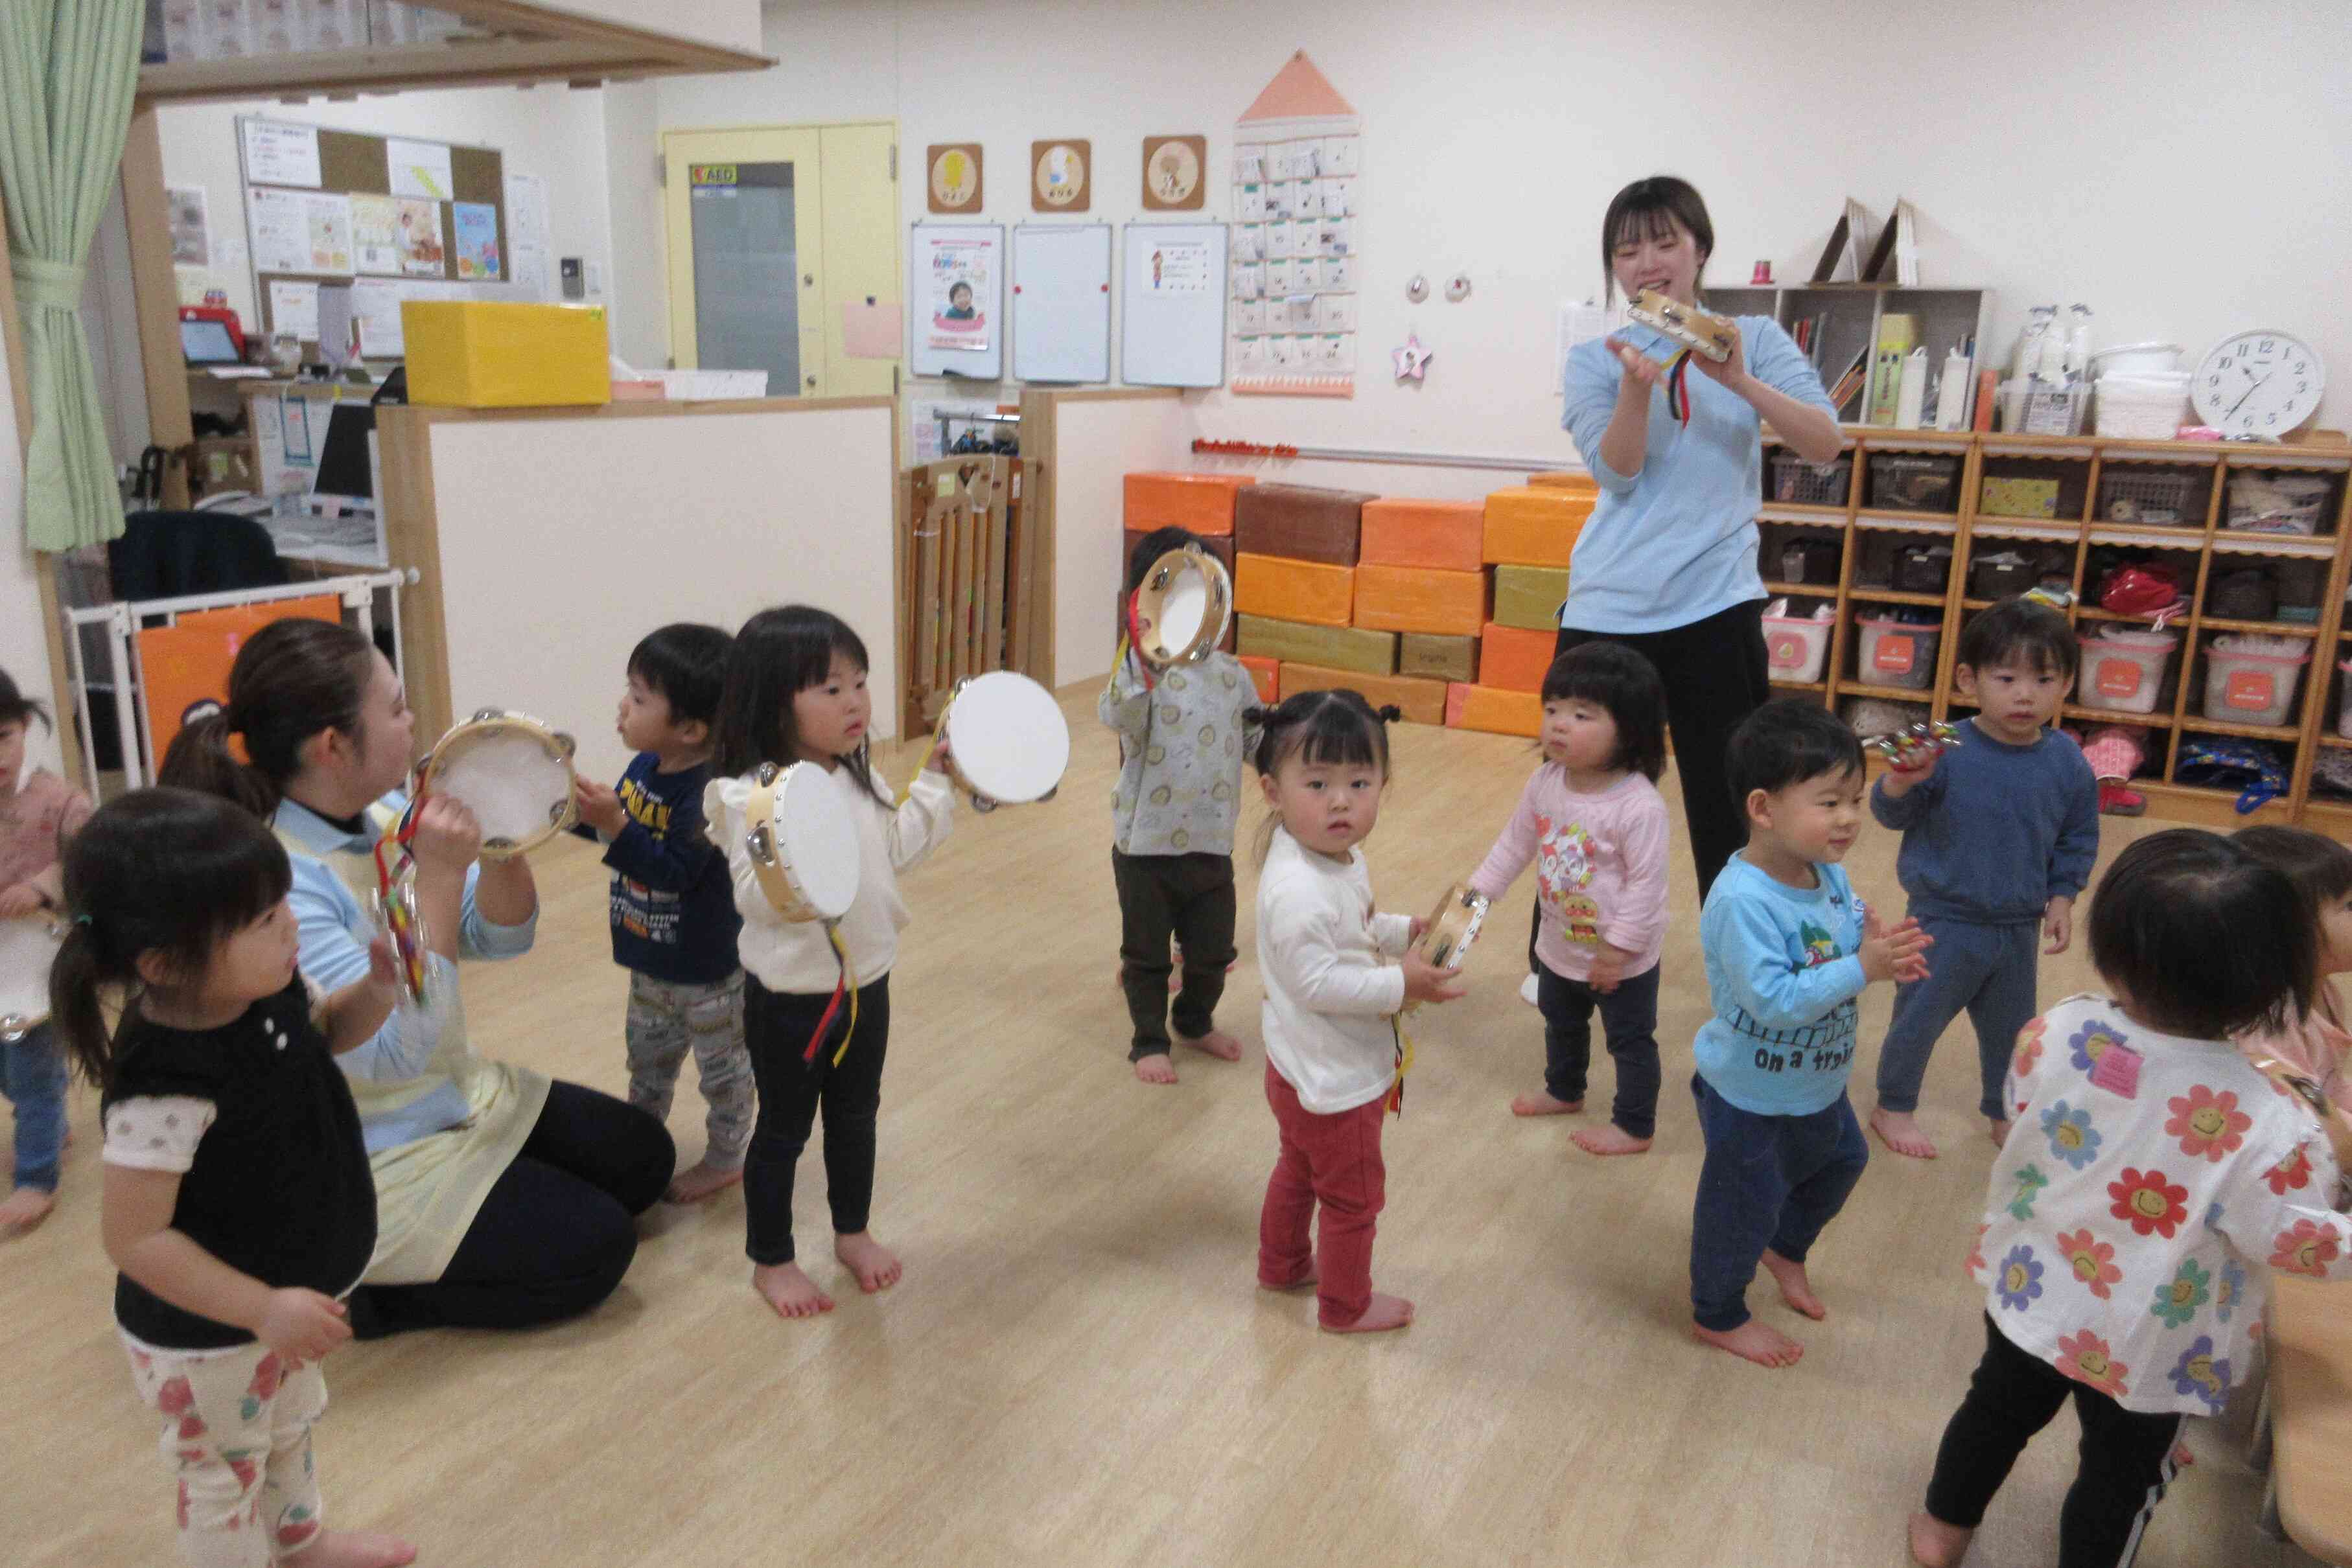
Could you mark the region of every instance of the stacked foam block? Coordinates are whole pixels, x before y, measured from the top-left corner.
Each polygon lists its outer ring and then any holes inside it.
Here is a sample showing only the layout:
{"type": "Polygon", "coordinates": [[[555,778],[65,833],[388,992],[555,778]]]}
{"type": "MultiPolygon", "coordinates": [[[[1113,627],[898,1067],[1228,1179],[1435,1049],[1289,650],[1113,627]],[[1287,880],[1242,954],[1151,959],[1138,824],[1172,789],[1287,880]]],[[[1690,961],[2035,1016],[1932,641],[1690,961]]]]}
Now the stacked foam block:
{"type": "MultiPolygon", "coordinates": [[[[1147,472],[1124,476],[1124,535],[1120,582],[1125,584],[1128,567],[1142,539],[1151,531],[1170,525],[1189,529],[1231,574],[1234,567],[1235,496],[1255,483],[1253,478],[1236,476],[1147,472]]],[[[1235,632],[1230,625],[1220,646],[1229,653],[1236,648],[1235,632]]]]}
{"type": "Polygon", "coordinates": [[[1304,690],[1353,686],[1376,706],[1394,703],[1410,721],[1534,736],[1538,726],[1540,681],[1549,660],[1570,549],[1596,496],[1582,475],[1547,475],[1475,503],[1422,500],[1195,475],[1146,474],[1127,476],[1128,550],[1147,529],[1173,522],[1231,546],[1240,656],[1267,702],[1304,690]]]}

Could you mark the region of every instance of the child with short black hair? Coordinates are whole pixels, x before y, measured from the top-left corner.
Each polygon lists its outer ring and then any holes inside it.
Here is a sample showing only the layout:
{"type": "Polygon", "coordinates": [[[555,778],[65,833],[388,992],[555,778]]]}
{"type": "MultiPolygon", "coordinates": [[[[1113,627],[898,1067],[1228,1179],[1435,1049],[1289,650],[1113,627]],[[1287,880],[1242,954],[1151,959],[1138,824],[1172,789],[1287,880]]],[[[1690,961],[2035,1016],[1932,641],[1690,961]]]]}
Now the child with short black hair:
{"type": "Polygon", "coordinates": [[[2098,782],[2076,743],[2050,727],[2074,682],[2079,647],[2063,614],[2037,601],[2020,598],[1997,602],[1964,627],[1957,651],[1956,686],[1979,711],[1958,726],[1958,744],[1911,767],[1898,764],[1878,781],[1871,800],[1875,821],[1904,834],[1896,868],[1912,915],[1937,941],[1931,977],[1900,988],[1879,1061],[1872,1129],[1898,1155],[1932,1159],[1938,1151],[1915,1117],[1929,1054],[1953,1019],[1965,1008],[1978,1034],[1981,1104],[1997,1144],[2005,1134],[2000,1082],[2018,1033],[2036,1011],[2040,936],[2047,931],[2047,955],[2064,953],[2072,940],[2074,903],[2090,878],[2100,843],[2098,782]]]}
{"type": "Polygon", "coordinates": [[[2258,1030],[2241,1037],[2240,1044],[2252,1059],[2276,1058],[2315,1082],[2340,1118],[2352,1118],[2352,1030],[2331,981],[2334,976],[2352,972],[2352,848],[2315,832],[2283,826],[2259,826],[2238,830],[2231,841],[2252,856],[2284,874],[2295,889],[2317,941],[2317,973],[2309,1007],[2277,1029],[2258,1030]]]}
{"type": "MultiPolygon", "coordinates": [[[[62,904],[59,857],[63,845],[90,815],[90,804],[82,792],[53,772],[26,766],[26,743],[32,720],[52,725],[45,705],[25,696],[6,672],[0,670],[0,919],[35,919],[62,904]]],[[[66,1132],[67,1064],[49,1024],[43,1022],[14,1040],[0,1040],[0,1090],[13,1107],[15,1122],[13,1188],[0,1205],[0,1234],[36,1226],[54,1209],[66,1132]]]]}
{"type": "Polygon", "coordinates": [[[665,1196],[673,1203],[697,1202],[740,1181],[755,1112],[754,1078],[743,1035],[743,975],[737,948],[740,926],[725,856],[710,843],[704,830],[702,794],[711,777],[713,730],[732,636],[716,626],[673,622],[645,636],[631,653],[615,724],[621,742],[635,753],[616,789],[580,779],[575,789],[582,826],[607,845],[604,862],[611,869],[610,921],[614,962],[631,972],[625,1030],[630,1103],[666,1122],[683,1061],[692,1052],[706,1105],[706,1152],[696,1165],[675,1176],[665,1196]]]}
{"type": "Polygon", "coordinates": [[[1834,714],[1801,699],[1780,699],[1756,711],[1735,731],[1727,751],[1727,778],[1748,822],[1748,840],[1713,884],[1702,913],[1701,938],[1715,1014],[1697,1033],[1693,1086],[1706,1149],[1695,1207],[1691,1263],[1696,1337],[1769,1368],[1795,1364],[1802,1346],[1748,1313],[1744,1294],[1759,1261],[1773,1275],[1785,1302],[1811,1319],[1826,1316],[1804,1268],[1810,1247],[1846,1200],[1867,1162],[1867,1146],[1844,1092],[1855,1047],[1856,998],[1869,983],[1923,977],[1929,938],[1912,920],[1885,930],[1854,894],[1840,864],[1861,830],[1864,767],[1858,739],[1834,714]]]}
{"type": "MultiPolygon", "coordinates": [[[[1214,1026],[1213,1014],[1235,956],[1236,896],[1232,859],[1244,755],[1252,738],[1244,716],[1257,700],[1252,676],[1234,656],[1217,649],[1200,660],[1153,671],[1130,646],[1097,701],[1098,718],[1119,736],[1121,770],[1113,799],[1115,837],[1111,857],[1122,922],[1121,979],[1133,1030],[1129,1057],[1139,1081],[1173,1084],[1169,992],[1171,937],[1182,954],[1181,984],[1173,1002],[1173,1041],[1226,1061],[1240,1059],[1240,1042],[1214,1026]]],[[[1126,606],[1160,556],[1201,541],[1182,528],[1166,527],[1147,534],[1132,549],[1121,605],[1126,606]]]]}
{"type": "Polygon", "coordinates": [[[2338,1281],[2352,1277],[2352,1220],[2328,1208],[2339,1166],[2317,1123],[2241,1054],[2231,1036],[2275,1029],[2309,1006],[2317,939],[2290,879],[2227,839],[2186,828],[2155,834],[2127,846],[2105,876],[2087,922],[2091,957],[2107,994],[2069,998],[2021,1033],[2003,1092],[2015,1125],[1994,1166],[1984,1219],[1967,1267],[1986,1290],[1984,1355],[1943,1437],[1923,1509],[1909,1521],[1911,1555],[1930,1568],[1958,1564],[1989,1504],[2025,1446],[2071,1396],[2083,1429],[2076,1476],[2059,1520],[2059,1568],[2103,1568],[2129,1562],[2175,1468],[2172,1454],[2183,1416],[2218,1414],[2249,1377],[2271,1270],[2338,1281]]]}
{"type": "Polygon", "coordinates": [[[1664,693],[1655,669],[1643,655],[1621,643],[1596,642],[1579,645],[1554,661],[1541,685],[1543,761],[1527,785],[1515,812],[1469,885],[1490,900],[1499,898],[1532,861],[1538,869],[1536,973],[1547,1044],[1544,1089],[1512,1101],[1515,1115],[1548,1115],[1581,1112],[1591,1051],[1591,1019],[1598,1009],[1618,1082],[1609,1126],[1580,1130],[1571,1140],[1588,1153],[1601,1156],[1641,1154],[1653,1141],[1661,1071],[1655,1036],[1660,957],[1666,922],[1667,814],[1655,785],[1664,764],[1664,693]]]}

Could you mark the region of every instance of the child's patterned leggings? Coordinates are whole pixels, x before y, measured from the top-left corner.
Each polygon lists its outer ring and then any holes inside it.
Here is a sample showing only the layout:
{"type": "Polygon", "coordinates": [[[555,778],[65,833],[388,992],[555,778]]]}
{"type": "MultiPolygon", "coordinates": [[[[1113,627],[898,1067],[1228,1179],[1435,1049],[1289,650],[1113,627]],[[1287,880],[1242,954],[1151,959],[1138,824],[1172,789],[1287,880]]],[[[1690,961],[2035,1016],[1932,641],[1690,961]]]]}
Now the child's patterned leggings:
{"type": "Polygon", "coordinates": [[[173,1353],[128,1343],[135,1385],[142,1401],[164,1417],[161,1448],[177,1480],[177,1521],[184,1558],[194,1568],[263,1568],[310,1545],[323,1528],[310,1430],[328,1403],[323,1377],[315,1361],[289,1374],[278,1355],[258,1343],[214,1353],[173,1353]]]}

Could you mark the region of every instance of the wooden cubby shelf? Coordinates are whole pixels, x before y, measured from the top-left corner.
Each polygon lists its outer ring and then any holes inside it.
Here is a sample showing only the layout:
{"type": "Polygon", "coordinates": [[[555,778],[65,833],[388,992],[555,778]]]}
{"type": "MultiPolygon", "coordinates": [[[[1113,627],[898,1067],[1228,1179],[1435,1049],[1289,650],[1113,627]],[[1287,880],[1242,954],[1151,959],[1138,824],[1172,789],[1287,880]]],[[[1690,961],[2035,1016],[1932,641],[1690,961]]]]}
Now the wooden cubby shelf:
{"type": "Polygon", "coordinates": [[[2352,445],[2265,445],[1925,432],[1846,425],[1844,505],[1798,504],[1770,498],[1775,439],[1767,432],[1766,493],[1758,515],[1767,591],[1801,613],[1828,601],[1835,610],[1819,680],[1774,685],[1841,708],[1849,697],[1916,704],[1939,719],[1975,709],[1953,690],[1958,643],[1965,622],[1994,602],[1970,583],[1972,564],[1982,555],[2013,550],[2074,595],[2068,621],[2087,633],[2103,625],[2147,626],[2148,619],[2084,602],[2114,557],[2158,557],[2177,569],[2188,608],[2164,628],[2179,641],[2151,713],[2124,713],[2072,700],[2062,715],[2074,727],[2138,726],[2150,734],[2147,761],[2132,786],[2148,797],[2150,815],[2225,828],[2253,821],[2298,821],[2352,841],[2352,798],[2315,792],[2315,764],[2322,752],[2352,751],[2352,741],[2336,734],[2347,678],[2336,666],[2352,649],[2344,604],[2352,556],[2352,445]],[[2284,724],[2263,725],[2203,716],[2210,644],[2220,635],[2297,638],[2313,647],[2284,724]],[[2328,477],[2333,485],[2315,535],[2282,535],[2230,529],[2228,496],[2234,475],[2284,472],[2328,477]],[[2238,790],[2180,781],[2182,747],[2198,737],[2262,741],[2284,759],[2292,788],[2252,815],[2236,811],[2238,790]],[[2254,567],[2298,561],[2325,562],[2315,622],[2208,614],[2221,580],[2254,567]],[[1941,611],[1916,630],[1937,638],[1935,678],[1926,689],[1907,689],[1864,678],[1855,618],[1897,612],[1941,611]],[[1956,459],[1952,511],[1902,511],[1881,504],[1872,458],[1890,454],[1956,459]],[[1986,477],[2053,480],[2058,493],[2054,517],[2008,515],[2048,498],[2049,490],[2007,500],[2006,514],[1977,513],[1986,477]],[[1834,581],[1788,581],[1801,548],[1807,579],[1836,571],[1834,581]],[[1948,551],[1942,592],[1919,580],[1948,551]],[[2103,510],[2102,480],[2117,480],[2103,510]],[[1894,587],[1893,559],[1907,587],[1894,587]]]}

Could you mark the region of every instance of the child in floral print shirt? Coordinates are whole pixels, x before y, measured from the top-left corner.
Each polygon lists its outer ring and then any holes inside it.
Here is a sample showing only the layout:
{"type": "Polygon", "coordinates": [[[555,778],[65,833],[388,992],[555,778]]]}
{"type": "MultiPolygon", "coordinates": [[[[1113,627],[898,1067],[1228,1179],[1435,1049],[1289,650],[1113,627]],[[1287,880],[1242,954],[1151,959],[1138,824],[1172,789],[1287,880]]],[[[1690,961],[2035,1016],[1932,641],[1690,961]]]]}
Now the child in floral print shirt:
{"type": "Polygon", "coordinates": [[[1946,1430],[1923,1511],[1911,1519],[1912,1555],[1931,1568],[1956,1563],[2017,1456],[2071,1394],[2084,1430],[2078,1475],[2060,1522],[2060,1568],[2128,1563],[2174,1469],[2171,1454],[2183,1416],[2217,1414],[2248,1373],[2270,1269],[2323,1279],[2352,1279],[2352,1220],[2328,1208],[2337,1164],[2315,1118],[2245,1060],[2230,1037],[2304,1009],[2315,981],[2316,939],[2287,877],[2218,835],[2181,829],[2138,841],[2120,856],[2099,889],[2090,925],[2091,955],[2109,994],[2067,999],[2021,1032],[2004,1092],[2014,1124],[1993,1172],[1986,1219],[1967,1266],[1987,1288],[1987,1348],[1966,1398],[1946,1430]]]}

